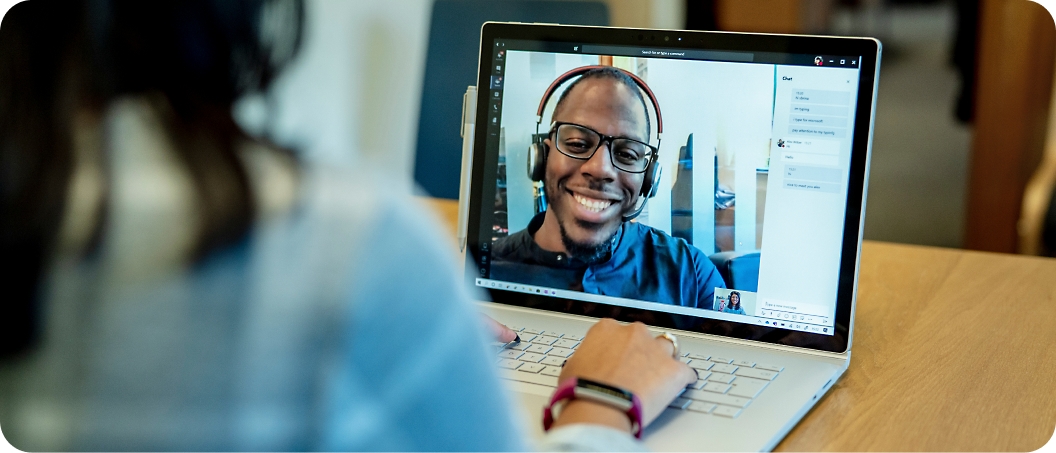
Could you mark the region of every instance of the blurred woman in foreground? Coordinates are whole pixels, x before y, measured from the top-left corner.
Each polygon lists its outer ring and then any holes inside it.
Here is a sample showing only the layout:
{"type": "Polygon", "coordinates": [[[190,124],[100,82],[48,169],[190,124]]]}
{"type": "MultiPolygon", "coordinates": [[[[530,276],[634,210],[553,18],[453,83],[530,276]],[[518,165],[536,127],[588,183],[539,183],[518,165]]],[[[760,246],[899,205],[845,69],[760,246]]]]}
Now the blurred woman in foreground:
{"type": "MultiPolygon", "coordinates": [[[[15,5],[0,24],[0,164],[2,255],[6,262],[0,371],[0,424],[8,441],[22,450],[516,450],[527,446],[484,348],[486,340],[467,292],[450,268],[449,240],[425,227],[410,202],[366,169],[314,168],[298,163],[293,153],[244,133],[231,116],[232,105],[240,96],[264,90],[300,48],[303,4],[283,0],[75,1],[32,0],[15,5]]],[[[608,320],[593,328],[561,377],[587,377],[632,391],[642,399],[646,424],[693,378],[692,370],[672,358],[670,342],[654,338],[640,325],[622,326],[608,320]]],[[[574,399],[566,405],[542,447],[549,449],[637,449],[627,416],[603,405],[574,399]]]]}

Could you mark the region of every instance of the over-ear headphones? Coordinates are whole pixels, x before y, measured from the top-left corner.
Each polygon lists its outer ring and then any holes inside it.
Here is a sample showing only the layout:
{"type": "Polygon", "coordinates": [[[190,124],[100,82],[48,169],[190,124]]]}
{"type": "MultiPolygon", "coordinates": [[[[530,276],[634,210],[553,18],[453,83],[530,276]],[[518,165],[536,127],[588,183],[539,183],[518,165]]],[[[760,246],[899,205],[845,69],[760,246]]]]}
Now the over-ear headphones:
{"type": "MultiPolygon", "coordinates": [[[[544,141],[549,135],[549,131],[540,134],[539,130],[545,108],[550,99],[559,87],[570,80],[592,70],[609,68],[617,70],[626,75],[644,92],[651,102],[656,113],[657,131],[657,149],[659,149],[663,128],[661,112],[656,97],[646,83],[637,76],[626,70],[609,66],[590,65],[571,69],[563,74],[551,83],[541,99],[537,111],[536,133],[532,135],[532,142],[529,148],[527,165],[528,175],[533,181],[542,181],[545,176],[547,158],[549,149],[544,141]]],[[[623,215],[623,220],[628,221],[638,216],[644,209],[646,200],[656,195],[662,170],[658,163],[658,153],[654,153],[651,157],[645,172],[642,186],[639,194],[643,199],[642,204],[630,214],[623,215]]]]}

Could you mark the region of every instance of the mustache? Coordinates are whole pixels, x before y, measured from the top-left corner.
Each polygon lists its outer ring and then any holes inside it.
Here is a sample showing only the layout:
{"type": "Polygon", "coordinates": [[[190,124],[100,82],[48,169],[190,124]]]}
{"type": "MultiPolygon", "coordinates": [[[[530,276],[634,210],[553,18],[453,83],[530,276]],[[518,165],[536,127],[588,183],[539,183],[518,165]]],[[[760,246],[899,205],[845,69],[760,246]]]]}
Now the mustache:
{"type": "MultiPolygon", "coordinates": [[[[609,182],[593,179],[587,179],[584,184],[577,184],[578,187],[585,188],[589,190],[607,195],[612,198],[622,202],[626,198],[624,193],[613,182],[609,182]]],[[[560,185],[567,189],[569,186],[567,180],[562,180],[560,185]]]]}

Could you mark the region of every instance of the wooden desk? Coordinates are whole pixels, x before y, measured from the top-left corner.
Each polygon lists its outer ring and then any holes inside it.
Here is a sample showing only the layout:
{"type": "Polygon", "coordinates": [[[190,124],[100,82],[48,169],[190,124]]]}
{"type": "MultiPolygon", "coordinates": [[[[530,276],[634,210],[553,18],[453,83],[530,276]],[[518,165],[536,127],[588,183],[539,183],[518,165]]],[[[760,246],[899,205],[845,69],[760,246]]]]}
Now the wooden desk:
{"type": "MultiPolygon", "coordinates": [[[[847,373],[778,446],[778,451],[1033,451],[1051,439],[1056,425],[1056,259],[955,250],[867,241],[863,246],[851,363],[847,373]]],[[[445,200],[426,200],[456,232],[458,203],[445,200]]]]}

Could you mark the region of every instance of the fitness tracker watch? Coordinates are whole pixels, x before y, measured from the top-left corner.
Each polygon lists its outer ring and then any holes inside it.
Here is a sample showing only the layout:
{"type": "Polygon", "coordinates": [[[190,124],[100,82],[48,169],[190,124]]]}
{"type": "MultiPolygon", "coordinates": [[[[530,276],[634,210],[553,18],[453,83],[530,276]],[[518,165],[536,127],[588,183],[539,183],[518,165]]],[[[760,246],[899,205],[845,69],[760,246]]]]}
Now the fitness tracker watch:
{"type": "Polygon", "coordinates": [[[550,400],[544,411],[543,425],[545,430],[549,430],[556,419],[555,408],[559,411],[563,404],[572,399],[584,399],[614,407],[628,415],[631,421],[632,433],[637,438],[641,439],[642,429],[642,405],[638,397],[629,391],[587,379],[574,377],[566,380],[559,385],[550,400]]]}

